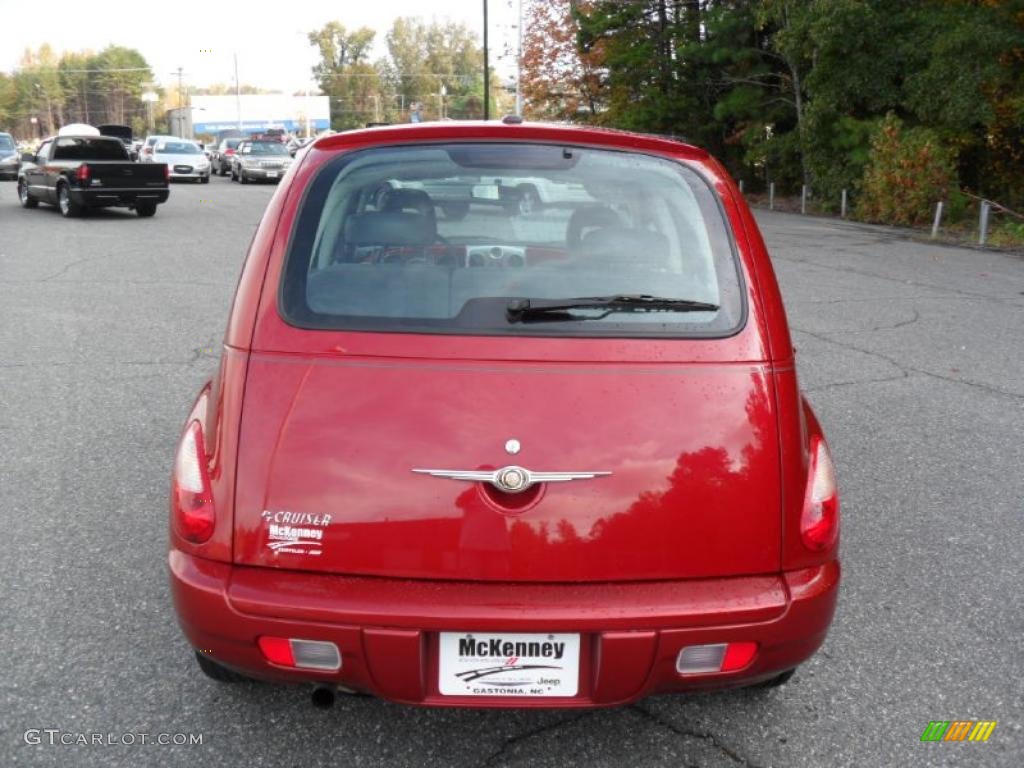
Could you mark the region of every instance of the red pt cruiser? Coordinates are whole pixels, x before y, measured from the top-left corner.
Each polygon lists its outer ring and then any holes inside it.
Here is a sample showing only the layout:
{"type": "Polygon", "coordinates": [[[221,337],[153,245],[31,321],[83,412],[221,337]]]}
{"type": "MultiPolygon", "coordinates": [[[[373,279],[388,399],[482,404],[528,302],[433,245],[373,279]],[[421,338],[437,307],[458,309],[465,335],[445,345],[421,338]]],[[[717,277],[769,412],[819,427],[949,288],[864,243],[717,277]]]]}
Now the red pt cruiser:
{"type": "Polygon", "coordinates": [[[496,123],[447,123],[356,131],[319,140],[290,170],[269,205],[244,263],[216,377],[201,390],[184,427],[172,476],[169,567],[176,611],[203,672],[220,681],[245,677],[314,684],[314,702],[330,704],[336,691],[358,691],[420,705],[588,707],[624,704],[651,694],[781,683],[822,644],[833,615],[839,585],[837,492],[831,459],[818,422],[799,392],[790,337],[775,277],[755,220],[722,166],[697,147],[655,137],[591,129],[496,123]]]}

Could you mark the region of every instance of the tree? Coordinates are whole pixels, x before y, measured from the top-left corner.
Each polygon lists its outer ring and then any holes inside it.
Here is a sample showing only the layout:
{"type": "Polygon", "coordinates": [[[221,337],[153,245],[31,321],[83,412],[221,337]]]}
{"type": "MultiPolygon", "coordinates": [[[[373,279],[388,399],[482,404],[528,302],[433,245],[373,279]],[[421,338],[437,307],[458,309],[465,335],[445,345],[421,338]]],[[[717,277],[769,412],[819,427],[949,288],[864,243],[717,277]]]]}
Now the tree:
{"type": "Polygon", "coordinates": [[[106,119],[110,122],[120,124],[127,123],[130,117],[141,114],[142,108],[141,96],[144,84],[153,80],[153,74],[142,54],[133,49],[111,45],[106,48],[97,55],[94,61],[97,71],[95,81],[96,87],[104,93],[106,119]]]}
{"type": "MultiPolygon", "coordinates": [[[[483,112],[483,54],[474,32],[464,25],[450,22],[427,22],[417,18],[398,18],[386,36],[389,59],[381,64],[389,88],[391,105],[397,106],[398,120],[408,120],[407,111],[411,103],[421,104],[424,118],[438,118],[443,115],[460,118],[480,118],[483,112]]],[[[493,115],[499,97],[499,85],[492,72],[491,86],[493,115]]]]}
{"type": "MultiPolygon", "coordinates": [[[[220,83],[216,83],[209,86],[194,88],[189,92],[194,95],[235,95],[236,89],[235,84],[220,83]]],[[[277,94],[281,92],[263,88],[249,84],[241,84],[238,89],[238,93],[242,95],[262,95],[277,94]]]]}
{"type": "Polygon", "coordinates": [[[380,72],[368,59],[375,35],[374,31],[365,27],[349,32],[341,22],[331,21],[319,30],[309,33],[309,41],[318,51],[321,61],[312,69],[322,91],[330,97],[332,127],[337,130],[359,127],[370,120],[379,110],[378,101],[381,88],[380,72]]]}
{"type": "Polygon", "coordinates": [[[576,120],[594,120],[605,107],[605,73],[602,63],[604,55],[602,42],[594,43],[587,52],[581,51],[577,43],[580,31],[571,0],[528,0],[524,13],[524,28],[521,88],[526,116],[533,119],[576,120]]]}

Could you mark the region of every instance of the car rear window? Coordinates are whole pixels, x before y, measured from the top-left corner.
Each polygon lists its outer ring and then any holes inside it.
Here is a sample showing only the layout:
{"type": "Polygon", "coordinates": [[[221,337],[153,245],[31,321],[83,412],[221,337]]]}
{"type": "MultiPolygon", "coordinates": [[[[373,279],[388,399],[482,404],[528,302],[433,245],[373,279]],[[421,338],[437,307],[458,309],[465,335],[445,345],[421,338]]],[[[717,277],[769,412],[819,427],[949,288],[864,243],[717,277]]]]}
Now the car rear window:
{"type": "Polygon", "coordinates": [[[12,139],[8,136],[0,135],[0,150],[14,150],[15,145],[12,139]]]}
{"type": "Polygon", "coordinates": [[[289,154],[285,145],[275,141],[253,141],[250,147],[250,153],[256,155],[284,155],[289,154]]]}
{"type": "Polygon", "coordinates": [[[201,152],[197,144],[189,142],[168,142],[164,143],[158,143],[155,150],[160,153],[171,154],[200,154],[201,152]]]}
{"type": "Polygon", "coordinates": [[[54,160],[84,161],[92,160],[101,161],[111,161],[128,160],[124,145],[119,139],[107,138],[77,137],[62,137],[57,139],[53,157],[54,160]]]}
{"type": "Polygon", "coordinates": [[[280,287],[280,306],[284,320],[303,328],[440,333],[587,336],[727,336],[739,329],[744,319],[744,303],[733,244],[716,194],[699,173],[683,163],[643,154],[575,146],[532,144],[457,143],[445,145],[383,147],[348,153],[327,164],[315,178],[301,205],[280,287]],[[526,299],[535,305],[627,296],[631,301],[538,313],[526,321],[514,312],[526,299]],[[645,296],[714,305],[694,312],[675,308],[680,303],[637,301],[645,296]]]}

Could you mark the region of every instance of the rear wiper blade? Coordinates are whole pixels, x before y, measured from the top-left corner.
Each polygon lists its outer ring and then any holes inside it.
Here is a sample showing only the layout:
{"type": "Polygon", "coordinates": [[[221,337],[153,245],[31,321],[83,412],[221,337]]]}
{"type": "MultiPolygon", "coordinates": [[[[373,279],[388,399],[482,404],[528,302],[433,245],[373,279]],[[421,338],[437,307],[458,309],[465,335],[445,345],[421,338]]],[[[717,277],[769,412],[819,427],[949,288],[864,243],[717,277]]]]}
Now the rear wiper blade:
{"type": "Polygon", "coordinates": [[[527,322],[535,320],[592,319],[601,319],[613,313],[654,311],[675,312],[714,312],[720,308],[715,304],[687,299],[660,297],[644,294],[618,294],[618,295],[556,299],[515,299],[509,302],[506,309],[506,316],[509,322],[527,322]],[[573,315],[571,310],[603,310],[599,315],[573,315]]]}

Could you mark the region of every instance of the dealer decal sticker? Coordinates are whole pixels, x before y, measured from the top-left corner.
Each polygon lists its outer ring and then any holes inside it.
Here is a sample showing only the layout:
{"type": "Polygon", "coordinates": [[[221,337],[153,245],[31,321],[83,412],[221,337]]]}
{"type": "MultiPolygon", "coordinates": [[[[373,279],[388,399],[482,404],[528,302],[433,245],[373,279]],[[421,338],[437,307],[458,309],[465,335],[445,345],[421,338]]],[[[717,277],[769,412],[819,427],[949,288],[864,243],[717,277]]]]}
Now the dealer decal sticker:
{"type": "Polygon", "coordinates": [[[261,515],[267,529],[267,548],[276,554],[285,553],[319,556],[322,552],[322,546],[324,531],[331,521],[331,514],[319,514],[264,510],[261,515]]]}

